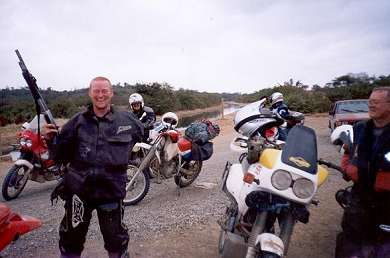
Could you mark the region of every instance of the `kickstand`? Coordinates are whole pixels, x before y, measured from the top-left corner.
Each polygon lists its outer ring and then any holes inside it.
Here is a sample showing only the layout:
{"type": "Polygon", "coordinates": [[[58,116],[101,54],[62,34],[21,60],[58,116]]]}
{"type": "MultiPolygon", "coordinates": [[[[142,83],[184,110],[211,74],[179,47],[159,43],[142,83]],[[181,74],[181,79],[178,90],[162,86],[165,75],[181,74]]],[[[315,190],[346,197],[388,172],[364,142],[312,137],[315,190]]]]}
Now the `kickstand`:
{"type": "Polygon", "coordinates": [[[157,184],[161,184],[163,180],[163,178],[160,172],[160,170],[157,175],[156,182],[157,184]]]}
{"type": "Polygon", "coordinates": [[[180,192],[180,187],[181,186],[177,185],[177,194],[179,197],[181,193],[180,192]]]}

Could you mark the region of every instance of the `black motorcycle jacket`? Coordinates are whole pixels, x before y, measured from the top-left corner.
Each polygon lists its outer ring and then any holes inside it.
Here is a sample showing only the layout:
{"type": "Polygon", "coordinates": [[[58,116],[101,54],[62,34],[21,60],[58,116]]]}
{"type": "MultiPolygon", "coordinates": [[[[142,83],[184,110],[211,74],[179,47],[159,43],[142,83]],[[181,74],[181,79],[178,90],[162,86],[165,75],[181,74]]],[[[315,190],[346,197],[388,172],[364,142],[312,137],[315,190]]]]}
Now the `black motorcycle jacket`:
{"type": "Polygon", "coordinates": [[[64,177],[65,191],[69,194],[76,194],[83,199],[88,200],[102,202],[117,200],[125,198],[126,172],[128,162],[129,152],[136,142],[140,142],[143,137],[143,126],[135,116],[131,112],[123,111],[117,111],[112,108],[104,117],[100,118],[95,116],[91,105],[88,110],[77,114],[73,117],[64,125],[57,138],[58,139],[55,145],[50,146],[51,153],[56,161],[67,165],[67,171],[64,177]]]}
{"type": "Polygon", "coordinates": [[[381,235],[379,228],[379,224],[390,224],[390,124],[383,128],[379,128],[380,134],[376,134],[374,124],[372,120],[356,123],[353,127],[353,146],[351,150],[343,156],[341,167],[349,178],[354,182],[344,213],[342,224],[344,233],[348,234],[348,238],[358,237],[375,241],[376,237],[381,235]]]}
{"type": "Polygon", "coordinates": [[[354,175],[355,180],[355,188],[366,193],[373,192],[379,192],[385,194],[390,198],[390,125],[388,125],[382,129],[381,135],[379,135],[377,140],[373,133],[374,128],[374,124],[372,120],[357,123],[353,128],[354,134],[354,145],[352,150],[348,156],[348,161],[349,167],[345,166],[345,169],[348,174],[354,175]]]}
{"type": "Polygon", "coordinates": [[[156,121],[156,117],[154,112],[153,109],[147,106],[144,106],[142,109],[137,112],[132,111],[134,112],[134,113],[141,122],[144,125],[145,129],[152,129],[154,124],[156,121]]]}

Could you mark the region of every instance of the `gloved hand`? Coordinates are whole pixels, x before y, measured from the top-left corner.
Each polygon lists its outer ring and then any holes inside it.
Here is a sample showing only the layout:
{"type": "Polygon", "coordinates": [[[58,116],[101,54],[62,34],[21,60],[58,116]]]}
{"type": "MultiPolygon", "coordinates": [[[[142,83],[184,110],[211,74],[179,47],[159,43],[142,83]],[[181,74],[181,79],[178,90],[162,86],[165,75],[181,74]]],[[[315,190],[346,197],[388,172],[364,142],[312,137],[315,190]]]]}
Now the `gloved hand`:
{"type": "Polygon", "coordinates": [[[52,205],[54,204],[54,200],[56,200],[56,204],[58,201],[58,197],[59,197],[63,200],[67,199],[66,198],[66,186],[65,188],[64,178],[61,178],[58,182],[51,194],[50,196],[50,200],[52,205]]]}

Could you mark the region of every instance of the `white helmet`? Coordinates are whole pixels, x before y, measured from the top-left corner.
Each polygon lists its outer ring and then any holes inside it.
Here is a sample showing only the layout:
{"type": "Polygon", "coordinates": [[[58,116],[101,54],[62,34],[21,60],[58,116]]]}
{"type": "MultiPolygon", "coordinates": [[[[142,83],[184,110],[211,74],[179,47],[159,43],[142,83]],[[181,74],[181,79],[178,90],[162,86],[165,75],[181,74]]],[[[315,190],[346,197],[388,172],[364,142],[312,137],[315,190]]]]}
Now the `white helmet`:
{"type": "Polygon", "coordinates": [[[278,102],[282,102],[284,100],[283,98],[283,94],[279,92],[276,92],[272,94],[271,97],[271,105],[273,105],[278,102]]]}
{"type": "Polygon", "coordinates": [[[342,134],[345,133],[346,136],[350,138],[349,139],[353,144],[353,127],[350,125],[342,125],[335,128],[331,135],[331,142],[336,145],[340,145],[343,144],[342,134]]]}
{"type": "Polygon", "coordinates": [[[144,106],[144,102],[143,98],[140,94],[136,93],[134,93],[129,96],[129,100],[130,108],[133,109],[132,104],[137,103],[141,103],[141,108],[145,107],[144,106]]]}
{"type": "Polygon", "coordinates": [[[178,117],[175,113],[171,112],[164,113],[161,119],[162,123],[170,128],[175,129],[178,123],[178,117]]]}

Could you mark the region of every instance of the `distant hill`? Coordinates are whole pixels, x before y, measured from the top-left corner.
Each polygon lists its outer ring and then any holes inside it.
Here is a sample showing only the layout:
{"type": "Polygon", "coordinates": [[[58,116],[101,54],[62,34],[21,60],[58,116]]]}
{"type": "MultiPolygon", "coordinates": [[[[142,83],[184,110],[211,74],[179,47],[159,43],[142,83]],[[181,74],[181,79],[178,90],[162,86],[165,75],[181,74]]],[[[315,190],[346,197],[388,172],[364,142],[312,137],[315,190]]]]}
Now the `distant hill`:
{"type": "MultiPolygon", "coordinates": [[[[384,76],[369,76],[365,73],[350,73],[336,78],[322,87],[318,85],[306,85],[301,82],[290,79],[282,84],[267,88],[258,87],[262,89],[251,94],[229,93],[212,93],[183,89],[175,90],[167,83],[136,84],[132,85],[126,83],[113,85],[114,93],[113,104],[120,106],[128,106],[128,98],[131,93],[138,92],[144,97],[145,105],[152,107],[158,116],[169,111],[190,110],[204,108],[220,104],[221,100],[245,103],[257,101],[261,96],[268,96],[277,91],[281,92],[290,109],[306,113],[319,112],[327,112],[332,102],[343,99],[367,98],[374,87],[385,86],[390,86],[390,75],[384,76]]],[[[32,118],[35,114],[35,108],[28,88],[17,89],[7,88],[0,90],[0,127],[9,123],[20,123],[32,118]]],[[[85,106],[90,102],[86,89],[82,89],[70,91],[57,91],[50,88],[41,91],[55,117],[60,118],[68,118],[85,106]]]]}
{"type": "MultiPolygon", "coordinates": [[[[114,91],[113,104],[119,106],[127,106],[130,93],[139,92],[143,97],[146,105],[152,107],[158,116],[169,111],[188,110],[204,108],[220,104],[222,98],[229,100],[233,100],[240,95],[237,93],[210,93],[184,89],[174,90],[173,87],[166,83],[161,84],[156,82],[149,84],[139,84],[131,85],[126,83],[123,85],[117,84],[113,86],[114,91]]],[[[35,106],[28,87],[19,89],[10,88],[0,89],[0,125],[3,126],[10,123],[20,123],[30,119],[35,115],[35,106]]],[[[45,90],[41,90],[41,94],[47,103],[54,116],[58,118],[68,118],[87,105],[90,101],[87,93],[88,88],[69,91],[57,91],[49,88],[45,90]]]]}

